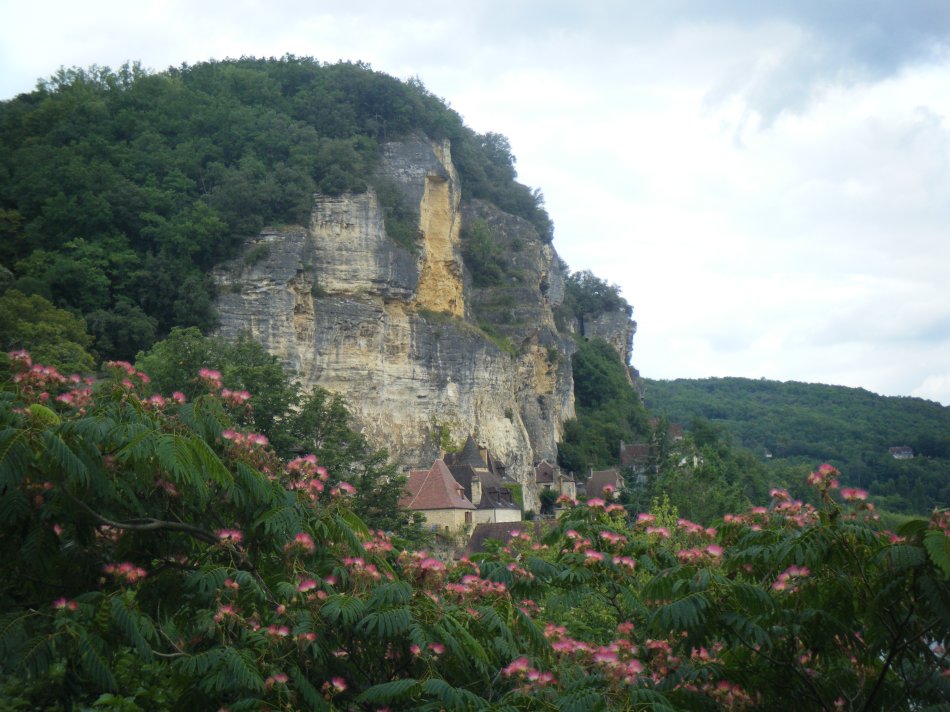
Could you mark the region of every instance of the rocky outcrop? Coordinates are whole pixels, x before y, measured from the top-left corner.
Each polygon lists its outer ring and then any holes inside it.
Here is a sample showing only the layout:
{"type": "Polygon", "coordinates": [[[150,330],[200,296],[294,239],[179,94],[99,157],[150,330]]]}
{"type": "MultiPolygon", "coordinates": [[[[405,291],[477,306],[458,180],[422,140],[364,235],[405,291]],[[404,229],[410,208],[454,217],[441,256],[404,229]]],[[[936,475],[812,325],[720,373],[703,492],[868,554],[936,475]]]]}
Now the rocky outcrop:
{"type": "MultiPolygon", "coordinates": [[[[214,274],[219,287],[220,333],[231,337],[247,330],[307,384],[343,393],[369,440],[387,448],[406,465],[428,466],[445,446],[457,446],[473,433],[508,465],[508,474],[525,484],[531,482],[534,462],[555,459],[564,421],[574,415],[570,358],[574,341],[558,333],[552,311],[563,299],[565,274],[553,246],[542,241],[529,223],[479,201],[464,202],[448,145],[420,137],[384,146],[380,171],[419,212],[419,236],[415,252],[387,238],[383,211],[375,191],[337,196],[316,195],[309,225],[265,231],[247,245],[243,258],[222,266],[214,274]],[[478,219],[505,249],[506,279],[490,288],[476,287],[464,264],[460,244],[461,228],[478,219]]],[[[630,325],[618,323],[610,338],[629,350],[630,325]]]]}
{"type": "Polygon", "coordinates": [[[583,324],[583,333],[586,338],[601,338],[611,344],[621,357],[624,364],[628,365],[628,376],[632,384],[638,387],[638,372],[630,366],[633,347],[633,338],[636,332],[636,322],[632,320],[627,310],[619,309],[614,311],[605,312],[595,315],[586,315],[583,324]]]}

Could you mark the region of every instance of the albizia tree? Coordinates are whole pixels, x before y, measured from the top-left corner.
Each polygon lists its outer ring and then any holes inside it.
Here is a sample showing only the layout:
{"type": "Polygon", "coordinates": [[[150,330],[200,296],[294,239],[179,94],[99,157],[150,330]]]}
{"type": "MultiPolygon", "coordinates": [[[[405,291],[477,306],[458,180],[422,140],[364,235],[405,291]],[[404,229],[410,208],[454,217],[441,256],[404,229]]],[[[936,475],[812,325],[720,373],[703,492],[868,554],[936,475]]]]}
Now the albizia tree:
{"type": "Polygon", "coordinates": [[[772,507],[729,517],[716,530],[675,519],[666,508],[628,523],[622,506],[599,500],[574,506],[541,538],[527,533],[476,561],[443,562],[422,552],[403,551],[382,533],[369,531],[346,507],[351,486],[334,480],[311,455],[280,462],[262,436],[236,428],[248,397],[222,388],[214,370],[197,375],[204,389],[197,397],[150,394],[147,377],[124,362],[108,365],[109,376],[95,384],[31,363],[27,353],[12,353],[0,403],[0,696],[7,709],[540,709],[940,709],[950,694],[946,649],[950,620],[950,522],[945,512],[908,524],[896,533],[881,531],[861,490],[837,489],[836,472],[824,466],[811,477],[824,503],[816,510],[774,491],[772,507]]]}

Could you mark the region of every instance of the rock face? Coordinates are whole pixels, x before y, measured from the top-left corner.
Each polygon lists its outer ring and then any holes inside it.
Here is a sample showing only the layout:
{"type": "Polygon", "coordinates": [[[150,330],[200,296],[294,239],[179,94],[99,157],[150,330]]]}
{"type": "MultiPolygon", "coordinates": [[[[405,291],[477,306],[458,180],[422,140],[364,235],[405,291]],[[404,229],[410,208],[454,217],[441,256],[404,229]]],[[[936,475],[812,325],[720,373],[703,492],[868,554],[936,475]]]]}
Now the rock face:
{"type": "MultiPolygon", "coordinates": [[[[618,310],[585,317],[583,324],[583,335],[587,338],[601,338],[610,343],[619,354],[625,364],[630,364],[633,347],[633,338],[636,332],[636,322],[631,319],[627,310],[619,309],[618,310]]],[[[631,385],[638,386],[639,381],[638,373],[632,366],[628,366],[627,372],[631,385]]]]}
{"type": "MultiPolygon", "coordinates": [[[[552,310],[563,300],[565,273],[554,249],[540,239],[529,223],[480,201],[463,202],[448,143],[431,142],[422,135],[385,146],[380,171],[419,212],[419,238],[414,252],[387,238],[382,208],[375,192],[336,196],[316,195],[309,226],[265,231],[245,247],[245,257],[216,269],[222,335],[233,336],[247,330],[305,383],[342,393],[371,443],[385,447],[406,466],[429,467],[442,450],[460,445],[472,433],[508,464],[508,474],[528,485],[538,459],[554,460],[564,421],[574,416],[570,355],[574,342],[557,331],[552,310]],[[506,246],[507,281],[491,288],[476,288],[461,256],[460,232],[475,220],[489,227],[498,242],[506,246]]],[[[630,321],[602,325],[606,335],[629,355],[630,321]]],[[[532,506],[529,487],[526,506],[532,506]]]]}

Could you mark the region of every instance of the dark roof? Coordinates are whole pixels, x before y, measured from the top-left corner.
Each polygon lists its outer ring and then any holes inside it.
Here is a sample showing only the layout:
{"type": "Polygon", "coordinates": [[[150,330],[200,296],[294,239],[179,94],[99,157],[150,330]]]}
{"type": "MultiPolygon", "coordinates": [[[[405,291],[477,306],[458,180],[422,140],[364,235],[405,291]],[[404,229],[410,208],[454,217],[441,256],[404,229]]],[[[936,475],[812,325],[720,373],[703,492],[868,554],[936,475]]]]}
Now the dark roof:
{"type": "Polygon", "coordinates": [[[544,527],[540,519],[533,522],[528,521],[512,522],[486,523],[476,524],[465,550],[465,555],[471,555],[483,551],[488,540],[494,540],[506,544],[511,540],[512,532],[531,531],[536,539],[544,534],[544,527]]]}
{"type": "Polygon", "coordinates": [[[615,492],[622,487],[622,479],[617,471],[613,469],[608,470],[593,471],[586,484],[586,491],[588,496],[593,497],[605,497],[603,490],[604,487],[609,485],[613,487],[615,492]]]}
{"type": "Polygon", "coordinates": [[[535,481],[539,484],[553,483],[555,480],[555,475],[557,472],[557,467],[546,460],[542,460],[535,466],[535,481]]]}
{"type": "Polygon", "coordinates": [[[620,458],[620,463],[622,467],[633,465],[645,465],[648,461],[651,455],[652,447],[649,443],[637,443],[625,444],[621,441],[620,458]]]}
{"type": "Polygon", "coordinates": [[[506,465],[491,454],[489,450],[485,448],[485,456],[481,455],[483,448],[476,443],[473,436],[469,435],[461,451],[454,453],[448,453],[443,457],[449,468],[460,465],[468,465],[479,471],[486,469],[497,476],[506,479],[506,465]]]}
{"type": "MultiPolygon", "coordinates": [[[[667,434],[670,439],[675,441],[683,439],[684,435],[683,426],[679,423],[667,423],[667,434]]],[[[652,430],[656,431],[660,423],[660,419],[655,417],[650,417],[649,423],[652,430]]]]}
{"type": "Polygon", "coordinates": [[[482,496],[480,502],[476,505],[476,509],[520,509],[513,499],[512,493],[505,485],[505,480],[493,474],[486,468],[477,468],[467,465],[456,465],[449,468],[454,478],[464,489],[466,497],[473,502],[471,481],[476,475],[480,480],[482,487],[482,496]]]}
{"type": "Polygon", "coordinates": [[[462,450],[453,457],[451,462],[447,462],[450,466],[455,465],[469,465],[475,468],[488,468],[488,464],[482,457],[478,446],[473,437],[469,435],[462,450]]]}
{"type": "Polygon", "coordinates": [[[408,495],[399,502],[403,507],[414,510],[457,509],[467,509],[472,510],[476,508],[465,495],[465,490],[453,477],[449,469],[442,460],[436,460],[429,471],[411,471],[406,487],[408,495]]]}

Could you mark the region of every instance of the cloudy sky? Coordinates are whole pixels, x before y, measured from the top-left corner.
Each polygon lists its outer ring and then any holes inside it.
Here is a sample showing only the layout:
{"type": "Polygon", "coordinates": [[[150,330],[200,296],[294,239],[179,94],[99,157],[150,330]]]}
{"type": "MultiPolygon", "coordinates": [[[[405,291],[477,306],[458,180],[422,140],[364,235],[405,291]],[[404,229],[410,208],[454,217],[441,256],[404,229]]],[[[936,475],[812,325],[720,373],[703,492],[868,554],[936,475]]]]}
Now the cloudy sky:
{"type": "Polygon", "coordinates": [[[455,108],[474,129],[509,136],[522,182],[542,189],[556,226],[555,245],[573,270],[588,269],[621,287],[639,322],[633,364],[648,378],[738,375],[860,386],[887,395],[917,395],[950,404],[950,2],[943,0],[622,0],[437,2],[240,1],[32,2],[0,0],[0,98],[10,98],[62,66],[119,65],[130,58],[153,70],[214,57],[308,55],[323,60],[360,59],[398,78],[417,77],[455,108]]]}

